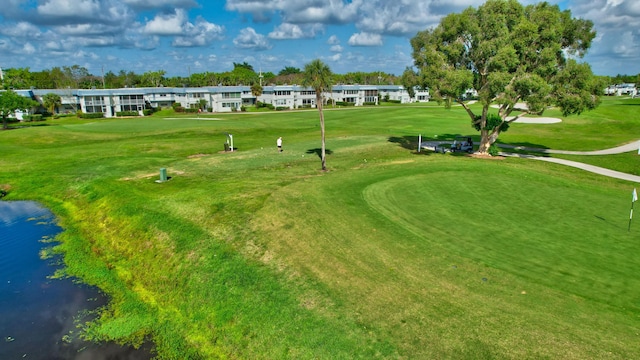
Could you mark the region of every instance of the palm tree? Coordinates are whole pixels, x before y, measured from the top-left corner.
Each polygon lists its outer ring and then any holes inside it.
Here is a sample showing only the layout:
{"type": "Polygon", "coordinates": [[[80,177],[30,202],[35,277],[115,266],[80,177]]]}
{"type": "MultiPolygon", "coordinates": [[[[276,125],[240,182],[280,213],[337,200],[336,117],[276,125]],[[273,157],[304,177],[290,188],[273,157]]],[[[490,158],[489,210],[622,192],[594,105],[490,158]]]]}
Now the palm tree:
{"type": "Polygon", "coordinates": [[[255,102],[256,108],[258,105],[258,97],[262,95],[263,91],[263,89],[261,85],[257,83],[254,83],[251,87],[251,91],[252,95],[256,97],[256,104],[255,102]]]}
{"type": "Polygon", "coordinates": [[[61,106],[61,98],[59,95],[52,93],[48,93],[43,96],[43,104],[44,106],[52,115],[55,114],[55,110],[60,106],[61,106]]]}
{"type": "Polygon", "coordinates": [[[316,105],[319,112],[321,133],[321,154],[322,170],[326,172],[325,129],[323,110],[323,101],[322,96],[323,92],[330,90],[332,85],[332,73],[329,67],[319,59],[316,59],[305,65],[303,73],[302,86],[313,88],[315,90],[316,98],[316,105]]]}

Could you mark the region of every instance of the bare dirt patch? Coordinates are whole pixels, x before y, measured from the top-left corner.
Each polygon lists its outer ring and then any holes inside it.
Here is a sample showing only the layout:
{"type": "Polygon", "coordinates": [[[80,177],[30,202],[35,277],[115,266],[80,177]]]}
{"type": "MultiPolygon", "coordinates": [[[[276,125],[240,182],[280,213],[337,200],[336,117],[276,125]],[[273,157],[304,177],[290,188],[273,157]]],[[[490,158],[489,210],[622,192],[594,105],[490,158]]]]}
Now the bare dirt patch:
{"type": "Polygon", "coordinates": [[[466,155],[466,156],[474,158],[492,160],[503,160],[506,158],[503,156],[495,156],[480,154],[470,154],[466,155]]]}

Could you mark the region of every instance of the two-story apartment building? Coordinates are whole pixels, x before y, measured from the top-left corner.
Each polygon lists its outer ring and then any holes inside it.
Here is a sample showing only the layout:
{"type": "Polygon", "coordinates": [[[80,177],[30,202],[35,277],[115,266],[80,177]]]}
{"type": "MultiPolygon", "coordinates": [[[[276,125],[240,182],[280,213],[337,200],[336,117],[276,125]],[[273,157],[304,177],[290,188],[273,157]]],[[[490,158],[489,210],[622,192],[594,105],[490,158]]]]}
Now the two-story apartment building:
{"type": "MultiPolygon", "coordinates": [[[[315,90],[297,85],[264,86],[262,95],[254,97],[249,86],[175,87],[103,89],[41,89],[19,90],[20,94],[34,99],[42,103],[44,94],[53,93],[59,95],[62,101],[59,111],[70,112],[78,110],[87,113],[102,113],[106,117],[114,117],[117,113],[125,111],[136,111],[141,114],[145,108],[166,108],[177,104],[186,108],[209,109],[213,112],[228,112],[240,110],[242,106],[252,106],[258,101],[270,104],[277,108],[295,109],[317,107],[315,90]]],[[[428,90],[416,90],[415,98],[410,98],[408,92],[402,86],[394,85],[335,85],[331,90],[322,94],[322,98],[325,103],[335,103],[344,102],[359,106],[378,103],[381,98],[398,101],[404,103],[429,100],[428,90]]]]}

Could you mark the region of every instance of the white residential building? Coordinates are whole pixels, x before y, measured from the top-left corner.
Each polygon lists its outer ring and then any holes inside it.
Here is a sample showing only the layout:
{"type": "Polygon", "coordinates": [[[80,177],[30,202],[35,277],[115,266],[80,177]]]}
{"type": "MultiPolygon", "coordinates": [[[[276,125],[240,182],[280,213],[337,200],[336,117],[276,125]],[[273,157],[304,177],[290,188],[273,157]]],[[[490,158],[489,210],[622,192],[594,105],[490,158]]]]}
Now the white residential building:
{"type": "MultiPolygon", "coordinates": [[[[102,113],[106,117],[115,117],[119,112],[134,111],[142,114],[145,109],[158,108],[167,108],[176,105],[189,109],[203,109],[214,112],[228,112],[241,110],[242,106],[253,106],[258,101],[272,105],[276,108],[296,109],[317,107],[315,90],[296,85],[263,86],[263,94],[256,98],[247,86],[178,87],[130,88],[112,89],[35,89],[17,91],[23,96],[29,97],[42,103],[44,94],[53,93],[61,96],[62,104],[58,112],[71,112],[79,110],[85,113],[102,113]]],[[[429,90],[416,90],[415,98],[410,98],[406,89],[398,85],[334,85],[331,91],[322,94],[323,103],[349,103],[355,106],[370,105],[377,105],[381,99],[404,103],[429,101],[429,90]]]]}

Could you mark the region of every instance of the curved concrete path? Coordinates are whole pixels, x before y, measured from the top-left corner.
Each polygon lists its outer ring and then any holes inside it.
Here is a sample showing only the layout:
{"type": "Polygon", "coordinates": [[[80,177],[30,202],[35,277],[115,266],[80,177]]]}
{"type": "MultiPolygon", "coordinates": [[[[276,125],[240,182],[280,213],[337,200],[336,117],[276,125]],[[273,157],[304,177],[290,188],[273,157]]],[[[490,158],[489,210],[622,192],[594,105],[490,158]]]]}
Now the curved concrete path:
{"type": "MultiPolygon", "coordinates": [[[[633,182],[640,183],[640,176],[625,173],[600,167],[578,162],[562,159],[530,155],[501,152],[500,155],[524,158],[550,162],[578,168],[587,171],[602,175],[633,182]]],[[[499,144],[498,146],[502,148],[507,148],[551,154],[587,155],[607,155],[623,153],[638,150],[640,146],[640,140],[613,148],[595,151],[571,151],[544,149],[513,146],[499,144]]]]}

